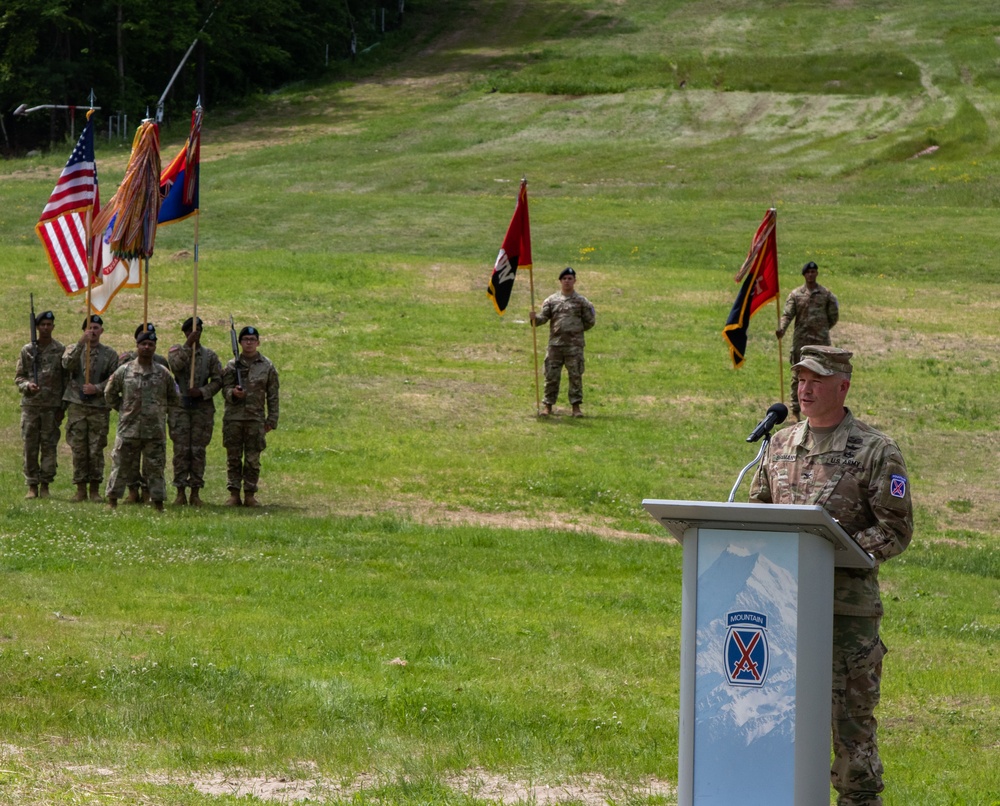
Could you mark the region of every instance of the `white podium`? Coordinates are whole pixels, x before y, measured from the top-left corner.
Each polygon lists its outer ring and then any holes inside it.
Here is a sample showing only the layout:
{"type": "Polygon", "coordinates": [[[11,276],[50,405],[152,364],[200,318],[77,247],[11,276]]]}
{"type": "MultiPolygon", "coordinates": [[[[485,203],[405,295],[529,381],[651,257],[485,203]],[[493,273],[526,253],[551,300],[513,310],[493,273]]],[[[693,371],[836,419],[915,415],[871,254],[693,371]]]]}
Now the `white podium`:
{"type": "Polygon", "coordinates": [[[678,806],[827,806],[829,801],[833,576],[834,567],[872,568],[873,561],[822,507],[646,500],[642,506],[683,545],[678,806]]]}

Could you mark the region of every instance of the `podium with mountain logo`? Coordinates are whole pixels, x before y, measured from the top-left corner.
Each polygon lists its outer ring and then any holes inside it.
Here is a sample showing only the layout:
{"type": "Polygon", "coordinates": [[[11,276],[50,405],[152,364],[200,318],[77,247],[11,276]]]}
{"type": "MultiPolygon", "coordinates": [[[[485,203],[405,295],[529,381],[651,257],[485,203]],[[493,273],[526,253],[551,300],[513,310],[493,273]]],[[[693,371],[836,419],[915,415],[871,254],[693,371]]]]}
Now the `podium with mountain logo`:
{"type": "Polygon", "coordinates": [[[812,806],[829,803],[833,575],[835,567],[871,568],[874,562],[822,507],[646,500],[642,506],[683,545],[678,806],[755,806],[812,806]]]}

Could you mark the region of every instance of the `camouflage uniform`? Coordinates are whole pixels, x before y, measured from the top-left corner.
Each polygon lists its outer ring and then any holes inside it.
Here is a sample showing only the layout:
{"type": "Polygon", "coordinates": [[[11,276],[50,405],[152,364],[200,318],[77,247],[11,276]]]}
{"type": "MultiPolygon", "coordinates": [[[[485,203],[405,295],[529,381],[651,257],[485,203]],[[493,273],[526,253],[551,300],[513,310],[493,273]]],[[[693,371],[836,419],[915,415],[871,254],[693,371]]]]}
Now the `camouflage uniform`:
{"type": "Polygon", "coordinates": [[[229,361],[223,372],[223,393],[225,400],[223,424],[223,444],[227,451],[227,487],[231,493],[238,493],[242,485],[244,493],[252,495],[257,491],[260,472],[260,456],[266,447],[266,425],[272,430],[277,427],[279,412],[279,377],[276,369],[270,360],[258,353],[249,365],[244,356],[229,361]],[[232,394],[237,385],[237,362],[242,378],[242,386],[247,395],[242,401],[234,398],[232,394]]]}
{"type": "Polygon", "coordinates": [[[806,421],[776,433],[751,487],[750,502],[823,506],[876,561],[875,569],[836,568],[834,576],[834,620],[832,726],[835,757],[830,777],[842,805],[881,804],[882,768],[877,746],[874,710],[879,701],[882,659],[887,650],[878,633],[883,610],[878,585],[878,565],[902,552],[911,540],[913,525],[909,486],[903,458],[894,440],[858,420],[847,410],[844,420],[830,433],[814,433],[806,421]]]}
{"type": "MultiPolygon", "coordinates": [[[[190,398],[182,396],[182,405],[171,408],[168,416],[170,437],[173,444],[173,485],[180,488],[189,487],[196,490],[203,487],[206,462],[206,449],[213,435],[215,415],[215,406],[212,399],[222,388],[222,366],[216,352],[198,345],[195,351],[195,366],[194,387],[201,390],[202,398],[190,398]]],[[[168,361],[179,388],[186,390],[191,388],[191,348],[185,344],[171,347],[168,356],[168,361]]]]}
{"type": "MultiPolygon", "coordinates": [[[[148,493],[149,487],[147,478],[148,474],[145,465],[146,462],[144,458],[141,464],[136,466],[134,474],[129,476],[126,480],[127,486],[133,495],[138,495],[140,488],[148,493]]],[[[124,352],[119,355],[119,366],[123,366],[137,358],[137,352],[134,350],[124,352]]],[[[168,359],[156,352],[153,357],[153,362],[169,370],[169,364],[168,359]]],[[[112,450],[112,461],[114,461],[114,447],[112,450]]]]}
{"type": "Polygon", "coordinates": [[[57,468],[57,456],[61,422],[64,416],[63,399],[65,379],[61,362],[64,346],[53,338],[45,347],[27,344],[22,348],[16,365],[15,382],[21,393],[21,430],[23,441],[23,471],[26,485],[33,487],[50,484],[54,479],[57,468]],[[39,390],[32,394],[28,389],[28,385],[34,382],[36,365],[39,390]]]}
{"type": "Polygon", "coordinates": [[[109,498],[117,500],[126,487],[126,481],[139,476],[140,459],[149,484],[150,495],[153,502],[162,502],[165,497],[166,430],[165,423],[168,406],[179,404],[180,398],[172,376],[161,364],[154,362],[147,370],[137,359],[119,367],[106,386],[105,395],[108,404],[120,412],[114,449],[112,453],[112,469],[108,479],[106,493],[109,498]]]}
{"type": "Polygon", "coordinates": [[[90,350],[90,382],[99,388],[99,392],[92,395],[83,395],[82,387],[86,381],[86,345],[78,342],[66,348],[62,357],[62,366],[68,372],[67,384],[63,399],[67,405],[66,440],[73,453],[73,480],[74,484],[99,483],[103,480],[105,463],[104,450],[107,445],[110,422],[110,407],[105,399],[104,394],[107,383],[119,365],[118,355],[112,348],[100,343],[90,350]]]}
{"type": "Polygon", "coordinates": [[[830,329],[837,324],[839,317],[839,306],[836,296],[822,285],[817,284],[815,289],[811,290],[804,284],[788,294],[778,328],[784,332],[794,318],[795,322],[790,359],[792,365],[791,392],[792,411],[798,416],[800,410],[797,394],[797,372],[794,367],[800,360],[802,347],[809,345],[831,345],[830,329]]]}
{"type": "Polygon", "coordinates": [[[574,291],[569,296],[557,291],[548,297],[535,317],[535,325],[550,324],[550,333],[544,366],[545,372],[545,389],[543,403],[548,406],[554,405],[558,396],[562,369],[565,364],[569,380],[569,402],[575,406],[583,402],[582,376],[584,371],[584,354],[585,340],[584,333],[595,325],[596,317],[593,305],[584,297],[574,291]]]}

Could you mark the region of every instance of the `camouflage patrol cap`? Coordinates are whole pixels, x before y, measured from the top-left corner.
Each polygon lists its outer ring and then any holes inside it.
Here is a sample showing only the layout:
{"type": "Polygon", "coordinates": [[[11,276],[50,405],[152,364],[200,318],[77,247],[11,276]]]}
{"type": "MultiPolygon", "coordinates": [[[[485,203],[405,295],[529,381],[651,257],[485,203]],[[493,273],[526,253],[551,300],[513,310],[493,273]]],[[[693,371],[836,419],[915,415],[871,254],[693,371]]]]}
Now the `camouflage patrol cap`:
{"type": "Polygon", "coordinates": [[[800,352],[800,361],[792,367],[808,369],[822,376],[829,376],[838,373],[852,374],[853,368],[851,362],[852,352],[831,346],[821,345],[810,345],[802,348],[800,352]]]}

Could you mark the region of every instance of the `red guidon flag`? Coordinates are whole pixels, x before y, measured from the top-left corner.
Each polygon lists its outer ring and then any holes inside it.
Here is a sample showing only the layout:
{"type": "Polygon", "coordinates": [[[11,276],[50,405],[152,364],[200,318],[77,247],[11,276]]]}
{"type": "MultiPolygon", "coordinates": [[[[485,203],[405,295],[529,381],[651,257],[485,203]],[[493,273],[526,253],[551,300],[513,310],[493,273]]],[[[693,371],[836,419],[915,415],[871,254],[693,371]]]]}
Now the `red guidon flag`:
{"type": "Polygon", "coordinates": [[[777,299],[779,291],[776,234],[776,210],[772,207],[767,212],[753,239],[749,254],[734,279],[735,283],[743,280],[743,284],[733,305],[722,334],[728,345],[734,368],[740,368],[744,362],[747,343],[747,330],[750,319],[759,308],[772,299],[777,299]]]}
{"type": "Polygon", "coordinates": [[[498,314],[503,315],[509,302],[517,270],[521,268],[531,270],[532,266],[530,230],[527,195],[527,181],[522,179],[515,209],[493,270],[487,293],[492,300],[498,314]]]}

